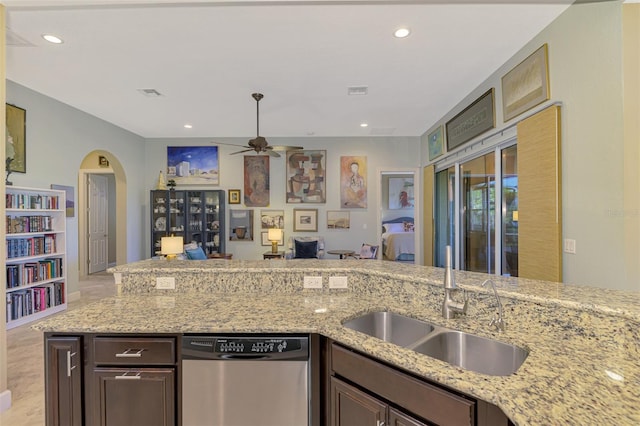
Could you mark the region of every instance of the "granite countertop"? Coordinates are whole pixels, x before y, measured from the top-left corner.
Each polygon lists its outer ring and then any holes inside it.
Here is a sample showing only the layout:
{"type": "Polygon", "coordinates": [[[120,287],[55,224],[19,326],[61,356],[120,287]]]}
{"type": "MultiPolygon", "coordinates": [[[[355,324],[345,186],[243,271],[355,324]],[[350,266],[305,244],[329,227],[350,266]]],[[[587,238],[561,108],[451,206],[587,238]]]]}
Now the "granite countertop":
{"type": "Polygon", "coordinates": [[[418,375],[496,405],[517,425],[586,424],[640,425],[640,368],[638,295],[585,287],[543,283],[529,280],[494,277],[504,305],[506,330],[500,334],[487,326],[495,310],[488,300],[475,297],[487,290],[478,286],[487,275],[455,271],[459,286],[471,290],[471,309],[466,317],[446,321],[440,315],[443,269],[369,261],[221,261],[178,263],[144,261],[111,269],[115,273],[122,274],[124,294],[51,317],[34,325],[39,330],[55,332],[130,333],[163,333],[290,332],[319,333],[346,345],[418,375]],[[389,310],[467,332],[527,348],[531,352],[520,369],[512,376],[498,377],[474,373],[343,327],[342,322],[365,313],[379,310],[389,310]],[[301,289],[301,275],[317,274],[324,277],[336,275],[350,277],[350,291],[301,289]],[[148,286],[158,276],[176,276],[177,290],[156,290],[148,286]]]}

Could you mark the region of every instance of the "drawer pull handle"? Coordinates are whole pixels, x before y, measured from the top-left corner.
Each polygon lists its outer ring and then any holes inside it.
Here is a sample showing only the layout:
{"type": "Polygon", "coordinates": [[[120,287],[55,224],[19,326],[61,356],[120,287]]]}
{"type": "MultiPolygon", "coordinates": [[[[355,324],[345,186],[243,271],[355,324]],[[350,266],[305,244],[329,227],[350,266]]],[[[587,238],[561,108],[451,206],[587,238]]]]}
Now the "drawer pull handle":
{"type": "Polygon", "coordinates": [[[75,364],[73,367],[71,364],[71,357],[72,357],[76,355],[76,352],[67,351],[67,357],[66,355],[67,361],[67,377],[71,377],[72,371],[72,370],[76,368],[75,364]]]}
{"type": "Polygon", "coordinates": [[[121,375],[115,377],[116,380],[140,380],[141,378],[141,373],[139,372],[136,373],[136,375],[128,375],[127,376],[128,372],[126,372],[121,375]]]}
{"type": "Polygon", "coordinates": [[[116,359],[117,358],[138,358],[142,357],[142,353],[145,349],[126,349],[124,352],[115,354],[116,359]]]}

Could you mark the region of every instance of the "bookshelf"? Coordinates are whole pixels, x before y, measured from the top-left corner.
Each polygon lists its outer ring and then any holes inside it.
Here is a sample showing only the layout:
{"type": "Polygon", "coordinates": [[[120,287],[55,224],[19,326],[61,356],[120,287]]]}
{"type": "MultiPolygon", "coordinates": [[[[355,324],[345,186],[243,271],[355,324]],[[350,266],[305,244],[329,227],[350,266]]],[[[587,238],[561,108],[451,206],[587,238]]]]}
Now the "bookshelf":
{"type": "Polygon", "coordinates": [[[173,190],[152,190],[150,194],[151,218],[151,250],[152,256],[159,253],[161,237],[173,235],[183,237],[185,243],[195,242],[202,247],[206,254],[223,253],[225,246],[225,225],[224,221],[225,195],[224,190],[197,190],[193,191],[173,190]]]}
{"type": "Polygon", "coordinates": [[[66,270],[66,209],[65,192],[56,190],[7,186],[5,191],[6,221],[6,284],[5,289],[7,309],[6,320],[8,330],[66,309],[67,305],[66,270]]]}

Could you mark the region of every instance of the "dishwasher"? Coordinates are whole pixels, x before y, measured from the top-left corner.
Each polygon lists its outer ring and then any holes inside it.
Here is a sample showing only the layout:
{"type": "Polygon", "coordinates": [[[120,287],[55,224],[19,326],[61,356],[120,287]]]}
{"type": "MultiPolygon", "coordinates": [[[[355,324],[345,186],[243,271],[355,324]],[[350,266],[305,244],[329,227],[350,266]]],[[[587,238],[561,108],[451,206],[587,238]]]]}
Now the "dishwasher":
{"type": "Polygon", "coordinates": [[[309,336],[241,335],[183,335],[182,343],[182,426],[308,426],[310,417],[309,336]]]}

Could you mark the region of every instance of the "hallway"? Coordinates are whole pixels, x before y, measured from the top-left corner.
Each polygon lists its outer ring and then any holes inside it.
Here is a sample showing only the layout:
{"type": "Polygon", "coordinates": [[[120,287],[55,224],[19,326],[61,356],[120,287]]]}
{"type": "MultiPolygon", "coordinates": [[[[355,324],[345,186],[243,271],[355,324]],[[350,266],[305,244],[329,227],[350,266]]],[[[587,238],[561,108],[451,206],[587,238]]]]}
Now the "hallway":
{"type": "MultiPolygon", "coordinates": [[[[0,426],[41,426],[45,425],[44,400],[44,359],[43,336],[41,332],[31,328],[32,323],[7,331],[8,357],[8,387],[12,394],[12,408],[0,414],[0,426]]],[[[105,297],[115,295],[116,288],[112,274],[103,272],[94,274],[79,282],[81,299],[68,303],[68,309],[74,309],[105,297]]]]}

